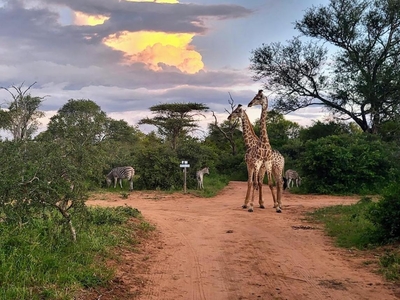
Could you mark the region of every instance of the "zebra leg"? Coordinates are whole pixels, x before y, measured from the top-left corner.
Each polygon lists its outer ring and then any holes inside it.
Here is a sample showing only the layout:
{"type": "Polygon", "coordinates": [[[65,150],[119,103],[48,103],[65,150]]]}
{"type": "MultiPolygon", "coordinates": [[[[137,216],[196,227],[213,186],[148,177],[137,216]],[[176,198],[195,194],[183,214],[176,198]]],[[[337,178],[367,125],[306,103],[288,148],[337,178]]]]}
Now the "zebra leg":
{"type": "Polygon", "coordinates": [[[117,182],[118,180],[115,176],[114,178],[114,188],[116,188],[117,182]]]}
{"type": "Polygon", "coordinates": [[[133,191],[133,179],[132,177],[129,181],[130,187],[130,191],[133,191]]]}
{"type": "Polygon", "coordinates": [[[119,178],[119,183],[121,190],[122,188],[122,180],[123,179],[119,178]]]}

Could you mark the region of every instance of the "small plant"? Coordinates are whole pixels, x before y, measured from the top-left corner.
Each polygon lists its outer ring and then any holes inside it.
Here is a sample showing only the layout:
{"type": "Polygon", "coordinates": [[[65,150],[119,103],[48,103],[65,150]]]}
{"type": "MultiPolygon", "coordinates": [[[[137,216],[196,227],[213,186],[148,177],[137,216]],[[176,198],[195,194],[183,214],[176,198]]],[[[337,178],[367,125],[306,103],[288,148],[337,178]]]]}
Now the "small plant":
{"type": "Polygon", "coordinates": [[[400,279],[400,257],[399,253],[390,252],[386,252],[383,256],[380,257],[381,271],[387,280],[396,280],[400,279]]]}
{"type": "Polygon", "coordinates": [[[122,199],[128,199],[128,198],[130,194],[131,193],[125,192],[121,192],[123,193],[120,193],[122,199]]]}

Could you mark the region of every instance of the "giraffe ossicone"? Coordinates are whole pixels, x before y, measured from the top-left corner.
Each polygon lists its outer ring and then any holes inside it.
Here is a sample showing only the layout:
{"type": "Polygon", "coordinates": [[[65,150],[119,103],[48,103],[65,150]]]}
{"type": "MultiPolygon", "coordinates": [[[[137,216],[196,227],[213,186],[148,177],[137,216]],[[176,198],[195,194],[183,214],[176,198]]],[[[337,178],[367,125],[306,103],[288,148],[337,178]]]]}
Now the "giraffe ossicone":
{"type": "MultiPolygon", "coordinates": [[[[246,147],[245,159],[248,172],[248,184],[245,201],[242,207],[246,209],[250,200],[250,207],[247,211],[253,212],[253,207],[254,193],[257,188],[259,191],[259,202],[260,208],[264,208],[264,203],[262,195],[262,183],[266,169],[270,168],[267,164],[272,162],[265,162],[262,157],[264,156],[263,154],[266,150],[265,148],[261,148],[261,142],[255,133],[252,125],[242,105],[240,103],[235,110],[228,116],[228,120],[231,120],[239,118],[242,122],[242,133],[246,147]],[[251,195],[251,202],[250,199],[250,193],[251,195]],[[261,179],[259,173],[262,177],[261,179]]],[[[279,161],[284,160],[283,156],[278,151],[270,149],[273,153],[273,156],[278,158],[279,161]]],[[[274,197],[274,206],[280,213],[280,206],[274,197]]],[[[272,183],[271,181],[270,188],[272,192],[272,183]]]]}

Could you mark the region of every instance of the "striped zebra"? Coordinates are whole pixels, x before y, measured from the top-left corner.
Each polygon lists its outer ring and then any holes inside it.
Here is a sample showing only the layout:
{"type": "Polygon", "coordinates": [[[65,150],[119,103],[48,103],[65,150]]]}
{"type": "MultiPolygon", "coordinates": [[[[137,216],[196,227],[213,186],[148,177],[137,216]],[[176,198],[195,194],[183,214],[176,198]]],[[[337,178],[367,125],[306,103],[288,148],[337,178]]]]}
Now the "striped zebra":
{"type": "Polygon", "coordinates": [[[204,174],[209,174],[209,168],[207,167],[204,168],[196,172],[196,178],[198,183],[197,188],[200,189],[204,189],[203,180],[204,174]]]}
{"type": "Polygon", "coordinates": [[[107,174],[106,179],[107,184],[108,188],[111,184],[113,179],[114,181],[114,188],[116,188],[117,181],[119,178],[119,183],[122,190],[122,179],[126,179],[129,181],[130,187],[130,191],[134,190],[133,189],[133,176],[135,175],[135,171],[133,167],[129,166],[124,166],[126,167],[117,167],[113,169],[107,174]]]}
{"type": "Polygon", "coordinates": [[[285,172],[285,176],[287,180],[287,186],[288,190],[289,188],[294,186],[295,183],[298,188],[301,184],[301,178],[297,172],[291,169],[289,169],[285,172]]]}

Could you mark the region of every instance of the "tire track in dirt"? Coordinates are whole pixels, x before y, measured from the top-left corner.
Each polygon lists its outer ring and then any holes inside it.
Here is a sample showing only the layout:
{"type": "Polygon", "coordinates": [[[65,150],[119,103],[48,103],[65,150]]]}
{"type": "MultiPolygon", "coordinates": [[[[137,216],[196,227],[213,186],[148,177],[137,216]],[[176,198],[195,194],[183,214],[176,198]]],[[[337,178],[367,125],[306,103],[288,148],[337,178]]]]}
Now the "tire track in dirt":
{"type": "Polygon", "coordinates": [[[380,276],[369,272],[358,262],[349,257],[347,250],[335,248],[329,238],[324,235],[319,225],[305,223],[302,219],[305,211],[315,207],[339,204],[349,204],[358,201],[353,197],[338,197],[283,194],[283,214],[276,214],[272,206],[273,202],[269,192],[264,193],[266,209],[255,208],[254,214],[240,208],[247,188],[245,182],[232,182],[216,197],[207,199],[181,194],[164,195],[150,201],[144,192],[132,193],[128,200],[116,199],[105,201],[91,201],[90,204],[115,205],[129,205],[139,209],[146,220],[157,226],[158,235],[148,259],[149,268],[139,275],[144,277],[146,285],[137,300],[242,300],[277,299],[300,300],[341,299],[352,300],[375,299],[396,300],[390,284],[384,282],[380,276]]]}

